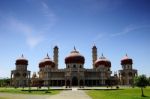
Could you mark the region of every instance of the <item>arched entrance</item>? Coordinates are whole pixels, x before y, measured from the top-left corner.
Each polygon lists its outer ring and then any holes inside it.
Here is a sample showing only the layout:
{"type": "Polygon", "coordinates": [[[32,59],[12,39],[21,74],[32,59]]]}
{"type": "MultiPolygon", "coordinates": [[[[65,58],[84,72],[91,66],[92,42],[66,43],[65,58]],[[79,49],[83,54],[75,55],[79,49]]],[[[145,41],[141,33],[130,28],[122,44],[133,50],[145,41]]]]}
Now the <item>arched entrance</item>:
{"type": "Polygon", "coordinates": [[[78,86],[78,81],[77,77],[74,76],[72,79],[72,86],[78,86]]]}
{"type": "Polygon", "coordinates": [[[66,86],[70,86],[70,80],[67,80],[66,82],[66,86]]]}
{"type": "Polygon", "coordinates": [[[80,80],[80,86],[84,86],[84,84],[83,80],[80,80]]]}

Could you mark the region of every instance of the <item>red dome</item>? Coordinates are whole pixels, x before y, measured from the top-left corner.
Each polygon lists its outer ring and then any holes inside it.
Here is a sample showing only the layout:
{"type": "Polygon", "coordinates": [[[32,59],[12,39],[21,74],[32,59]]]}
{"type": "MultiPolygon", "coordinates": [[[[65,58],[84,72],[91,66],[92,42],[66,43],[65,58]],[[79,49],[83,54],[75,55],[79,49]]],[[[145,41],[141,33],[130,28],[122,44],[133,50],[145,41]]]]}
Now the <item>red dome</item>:
{"type": "Polygon", "coordinates": [[[39,66],[40,68],[45,67],[44,61],[42,59],[39,64],[39,66]]]}
{"type": "Polygon", "coordinates": [[[70,55],[65,58],[65,62],[66,64],[71,63],[79,63],[84,64],[85,58],[84,60],[84,56],[83,56],[77,51],[76,50],[74,47],[74,51],[71,52],[70,55]]]}
{"type": "Polygon", "coordinates": [[[95,67],[98,67],[99,65],[103,65],[107,67],[111,67],[111,63],[107,58],[103,56],[103,53],[102,56],[98,59],[95,61],[95,67]]]}
{"type": "Polygon", "coordinates": [[[133,64],[133,63],[132,59],[127,56],[127,53],[126,56],[123,57],[121,61],[121,65],[129,64],[133,64]]]}
{"type": "Polygon", "coordinates": [[[49,65],[53,67],[55,66],[55,64],[49,57],[47,53],[47,56],[39,63],[39,67],[45,67],[45,65],[49,65]]]}
{"type": "Polygon", "coordinates": [[[28,65],[28,60],[25,58],[24,58],[23,54],[21,57],[17,59],[15,64],[18,65],[28,65]]]}

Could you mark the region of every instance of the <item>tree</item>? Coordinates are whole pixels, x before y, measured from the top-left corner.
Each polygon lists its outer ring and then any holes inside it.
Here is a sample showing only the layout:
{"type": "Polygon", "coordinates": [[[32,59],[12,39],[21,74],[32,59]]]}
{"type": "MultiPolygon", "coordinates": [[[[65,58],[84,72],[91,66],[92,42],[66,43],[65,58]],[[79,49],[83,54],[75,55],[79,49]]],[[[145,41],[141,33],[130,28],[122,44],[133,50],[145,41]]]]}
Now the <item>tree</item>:
{"type": "Polygon", "coordinates": [[[10,85],[10,79],[8,78],[3,78],[1,79],[0,80],[0,87],[6,87],[10,85]]]}
{"type": "Polygon", "coordinates": [[[145,75],[141,75],[136,77],[135,76],[134,83],[135,85],[141,88],[141,96],[144,97],[145,96],[144,93],[143,88],[145,88],[148,84],[148,80],[146,76],[145,75]]]}
{"type": "Polygon", "coordinates": [[[150,76],[148,79],[149,83],[149,87],[150,85],[150,76]]]}

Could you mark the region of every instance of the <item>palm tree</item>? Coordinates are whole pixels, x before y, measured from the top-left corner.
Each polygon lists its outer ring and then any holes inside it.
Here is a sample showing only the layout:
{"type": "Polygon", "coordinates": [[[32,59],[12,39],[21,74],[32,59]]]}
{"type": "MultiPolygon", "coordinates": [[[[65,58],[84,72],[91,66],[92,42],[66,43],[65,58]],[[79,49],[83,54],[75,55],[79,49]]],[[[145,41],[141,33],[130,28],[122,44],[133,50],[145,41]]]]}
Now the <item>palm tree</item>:
{"type": "Polygon", "coordinates": [[[142,75],[135,77],[134,82],[135,85],[141,88],[141,96],[144,97],[145,96],[144,93],[143,88],[145,88],[148,84],[148,80],[145,75],[142,75]]]}

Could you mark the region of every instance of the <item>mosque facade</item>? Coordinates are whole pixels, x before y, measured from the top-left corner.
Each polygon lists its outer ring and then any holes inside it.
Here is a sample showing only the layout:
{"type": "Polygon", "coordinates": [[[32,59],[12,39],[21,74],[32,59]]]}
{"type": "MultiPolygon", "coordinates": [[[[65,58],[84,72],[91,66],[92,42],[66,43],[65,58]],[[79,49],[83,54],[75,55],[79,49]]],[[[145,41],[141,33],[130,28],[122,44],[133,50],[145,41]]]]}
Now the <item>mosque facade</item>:
{"type": "Polygon", "coordinates": [[[46,57],[39,62],[39,69],[38,74],[34,73],[33,74],[31,78],[30,77],[30,71],[27,70],[28,60],[24,58],[23,54],[22,57],[16,60],[16,69],[11,71],[11,85],[14,86],[20,87],[21,86],[61,86],[69,87],[76,86],[82,87],[87,86],[105,86],[109,84],[110,84],[110,80],[112,84],[131,85],[133,84],[133,79],[137,74],[137,70],[132,68],[132,63],[133,65],[132,59],[127,56],[127,55],[121,60],[122,70],[118,70],[119,74],[114,74],[114,76],[111,76],[112,73],[111,68],[111,61],[104,56],[103,53],[98,59],[97,52],[97,47],[94,45],[92,48],[92,68],[90,69],[85,68],[84,64],[85,62],[85,57],[78,51],[74,48],[66,58],[65,56],[65,61],[66,67],[63,69],[59,69],[58,59],[59,57],[59,50],[58,46],[55,46],[53,51],[54,55],[52,60],[47,53],[46,57]]]}

